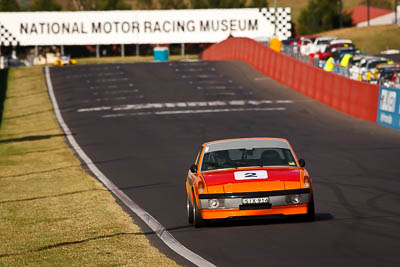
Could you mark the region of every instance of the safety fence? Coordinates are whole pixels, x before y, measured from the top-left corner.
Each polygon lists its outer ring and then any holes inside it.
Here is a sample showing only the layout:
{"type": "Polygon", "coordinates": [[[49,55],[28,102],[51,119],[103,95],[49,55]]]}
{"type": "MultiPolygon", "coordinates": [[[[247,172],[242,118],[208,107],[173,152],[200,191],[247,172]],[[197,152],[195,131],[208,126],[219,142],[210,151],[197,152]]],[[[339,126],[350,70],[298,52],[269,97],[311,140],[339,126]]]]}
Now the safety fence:
{"type": "MultiPolygon", "coordinates": [[[[324,68],[326,61],[327,60],[321,60],[317,57],[312,57],[304,55],[302,55],[296,46],[288,46],[284,45],[283,47],[282,45],[282,53],[291,57],[302,61],[309,64],[313,65],[322,69],[324,68]]],[[[351,78],[349,69],[347,67],[343,67],[341,64],[333,63],[334,67],[332,72],[343,76],[351,78]]],[[[357,81],[357,78],[353,79],[357,81]]]]}
{"type": "Polygon", "coordinates": [[[276,52],[263,44],[247,38],[228,38],[227,40],[211,46],[203,52],[201,56],[203,60],[239,60],[244,61],[264,74],[285,85],[299,92],[335,109],[353,116],[373,122],[377,121],[378,104],[379,94],[379,86],[377,85],[359,82],[337,74],[327,72],[314,66],[281,53],[276,52]]]}

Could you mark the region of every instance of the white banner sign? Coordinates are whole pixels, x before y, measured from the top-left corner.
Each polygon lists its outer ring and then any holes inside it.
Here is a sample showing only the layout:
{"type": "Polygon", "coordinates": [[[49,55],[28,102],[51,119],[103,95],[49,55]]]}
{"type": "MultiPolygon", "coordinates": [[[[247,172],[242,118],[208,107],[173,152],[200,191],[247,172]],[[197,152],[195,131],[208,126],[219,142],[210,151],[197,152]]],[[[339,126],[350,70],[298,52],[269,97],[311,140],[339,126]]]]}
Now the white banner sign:
{"type": "Polygon", "coordinates": [[[276,17],[278,38],[285,39],[290,36],[290,8],[279,8],[275,11],[272,7],[260,9],[250,8],[248,9],[220,9],[186,10],[118,11],[46,12],[0,12],[0,44],[5,45],[79,45],[112,44],[151,44],[174,43],[213,43],[222,41],[229,36],[254,38],[252,39],[273,37],[276,17]]]}

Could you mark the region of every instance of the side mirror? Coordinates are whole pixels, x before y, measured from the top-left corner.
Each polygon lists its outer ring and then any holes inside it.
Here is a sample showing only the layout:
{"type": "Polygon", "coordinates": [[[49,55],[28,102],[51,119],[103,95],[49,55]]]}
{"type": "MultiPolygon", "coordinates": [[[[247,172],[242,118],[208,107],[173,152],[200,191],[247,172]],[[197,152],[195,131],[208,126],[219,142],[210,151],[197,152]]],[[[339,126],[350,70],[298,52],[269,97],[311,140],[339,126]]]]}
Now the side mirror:
{"type": "Polygon", "coordinates": [[[306,164],[305,160],[303,159],[299,159],[299,161],[300,167],[304,167],[306,164]]]}
{"type": "Polygon", "coordinates": [[[190,168],[190,170],[192,173],[196,173],[197,171],[197,167],[194,163],[190,168]]]}

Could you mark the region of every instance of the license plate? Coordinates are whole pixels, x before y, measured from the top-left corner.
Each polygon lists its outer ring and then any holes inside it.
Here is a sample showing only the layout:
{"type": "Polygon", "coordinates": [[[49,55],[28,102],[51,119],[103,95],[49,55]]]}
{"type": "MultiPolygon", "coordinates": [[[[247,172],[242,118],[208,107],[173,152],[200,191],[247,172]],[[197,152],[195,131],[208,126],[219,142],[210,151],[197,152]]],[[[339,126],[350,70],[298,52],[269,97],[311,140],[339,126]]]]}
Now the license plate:
{"type": "Polygon", "coordinates": [[[269,203],[269,197],[261,197],[259,198],[244,198],[242,201],[243,204],[260,204],[269,203]]]}

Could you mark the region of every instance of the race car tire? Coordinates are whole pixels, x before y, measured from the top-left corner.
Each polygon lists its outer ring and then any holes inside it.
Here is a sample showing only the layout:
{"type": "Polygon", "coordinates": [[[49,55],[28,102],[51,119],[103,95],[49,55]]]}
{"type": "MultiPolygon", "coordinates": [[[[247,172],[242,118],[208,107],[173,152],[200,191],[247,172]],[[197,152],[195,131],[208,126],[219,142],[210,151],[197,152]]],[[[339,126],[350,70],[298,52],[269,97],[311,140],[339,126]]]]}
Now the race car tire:
{"type": "Polygon", "coordinates": [[[202,219],[200,211],[196,204],[197,203],[193,203],[193,212],[194,218],[193,223],[196,228],[203,227],[205,225],[205,221],[202,219]]]}
{"type": "Polygon", "coordinates": [[[310,203],[309,204],[308,211],[304,218],[305,221],[309,221],[310,222],[315,220],[315,212],[314,199],[312,198],[310,203]]]}
{"type": "Polygon", "coordinates": [[[190,200],[188,198],[187,200],[187,210],[188,222],[189,224],[193,224],[194,218],[194,213],[193,206],[190,200]]]}
{"type": "Polygon", "coordinates": [[[315,220],[315,214],[314,199],[312,198],[309,204],[307,213],[302,215],[298,215],[297,218],[300,220],[304,222],[311,222],[315,220]]]}
{"type": "Polygon", "coordinates": [[[294,215],[290,215],[289,217],[295,221],[298,222],[311,222],[315,220],[315,212],[314,201],[313,198],[309,204],[308,210],[306,214],[294,215]]]}

